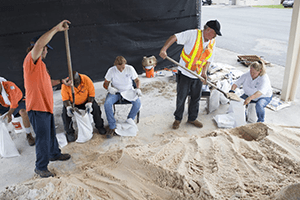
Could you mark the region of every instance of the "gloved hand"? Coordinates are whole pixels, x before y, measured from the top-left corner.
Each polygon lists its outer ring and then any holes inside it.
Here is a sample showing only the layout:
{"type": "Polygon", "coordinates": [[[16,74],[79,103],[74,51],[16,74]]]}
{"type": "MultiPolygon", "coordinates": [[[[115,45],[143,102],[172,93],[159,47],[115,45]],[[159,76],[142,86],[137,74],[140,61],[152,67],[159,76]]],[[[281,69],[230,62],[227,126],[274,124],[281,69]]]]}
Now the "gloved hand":
{"type": "Polygon", "coordinates": [[[142,92],[141,91],[139,88],[136,88],[135,91],[136,95],[140,96],[138,97],[142,96],[142,92]]]}
{"type": "Polygon", "coordinates": [[[73,117],[74,115],[74,111],[79,112],[78,108],[76,107],[73,108],[72,106],[68,106],[67,109],[67,114],[69,117],[73,117]]]}
{"type": "Polygon", "coordinates": [[[108,92],[111,94],[115,95],[118,91],[118,89],[112,86],[111,87],[111,83],[108,88],[108,92]]]}
{"type": "Polygon", "coordinates": [[[87,113],[91,113],[93,110],[92,106],[92,102],[89,102],[85,104],[86,109],[85,112],[87,113]]]}

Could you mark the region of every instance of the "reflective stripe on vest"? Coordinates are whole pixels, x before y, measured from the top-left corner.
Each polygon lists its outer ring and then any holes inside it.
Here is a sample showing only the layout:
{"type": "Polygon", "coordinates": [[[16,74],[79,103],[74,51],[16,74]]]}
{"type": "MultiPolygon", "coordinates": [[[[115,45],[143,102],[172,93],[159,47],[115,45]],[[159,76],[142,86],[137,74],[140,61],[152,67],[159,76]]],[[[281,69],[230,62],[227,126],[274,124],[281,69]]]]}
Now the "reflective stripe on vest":
{"type": "Polygon", "coordinates": [[[200,74],[204,65],[205,65],[207,61],[212,55],[213,51],[213,47],[215,43],[215,39],[211,40],[205,49],[203,49],[202,35],[202,31],[200,30],[198,30],[197,38],[193,48],[190,53],[191,54],[186,54],[183,47],[183,49],[181,55],[181,57],[184,61],[186,64],[185,66],[189,69],[198,73],[196,74],[200,74]]]}

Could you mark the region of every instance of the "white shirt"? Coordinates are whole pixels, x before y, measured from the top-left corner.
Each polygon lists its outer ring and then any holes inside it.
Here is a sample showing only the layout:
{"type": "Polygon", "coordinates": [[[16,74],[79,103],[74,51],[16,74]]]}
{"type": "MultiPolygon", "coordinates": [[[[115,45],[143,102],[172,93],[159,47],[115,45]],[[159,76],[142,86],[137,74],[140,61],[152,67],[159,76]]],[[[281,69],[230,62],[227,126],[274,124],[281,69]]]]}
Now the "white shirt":
{"type": "Polygon", "coordinates": [[[250,71],[249,71],[245,73],[233,84],[236,84],[239,88],[242,84],[243,85],[243,89],[246,95],[249,96],[253,95],[255,92],[259,91],[263,94],[261,96],[252,100],[256,101],[260,98],[265,97],[271,97],[272,95],[272,89],[271,84],[269,78],[267,74],[262,75],[264,76],[259,76],[255,79],[253,80],[251,76],[250,71]]]}
{"type": "MultiPolygon", "coordinates": [[[[194,46],[198,35],[198,30],[196,29],[192,29],[194,30],[189,30],[185,31],[175,34],[175,35],[177,39],[177,44],[184,45],[184,49],[186,54],[190,54],[194,46]]],[[[193,75],[185,70],[178,66],[178,70],[182,72],[181,73],[188,77],[196,79],[197,77],[193,75]]],[[[210,41],[204,43],[203,32],[202,30],[202,39],[203,49],[206,48],[210,41]]],[[[215,50],[214,48],[212,56],[206,61],[211,63],[213,59],[215,50]]],[[[181,57],[179,63],[183,66],[187,65],[186,64],[181,57]]],[[[215,49],[215,44],[214,47],[215,49]]],[[[216,42],[215,43],[216,45],[216,42]]]]}
{"type": "Polygon", "coordinates": [[[134,80],[139,77],[135,70],[133,66],[125,64],[125,69],[121,72],[118,70],[116,66],[111,66],[113,67],[109,68],[105,76],[105,78],[106,80],[111,82],[112,86],[118,89],[120,93],[127,90],[133,89],[132,80],[134,80]]]}

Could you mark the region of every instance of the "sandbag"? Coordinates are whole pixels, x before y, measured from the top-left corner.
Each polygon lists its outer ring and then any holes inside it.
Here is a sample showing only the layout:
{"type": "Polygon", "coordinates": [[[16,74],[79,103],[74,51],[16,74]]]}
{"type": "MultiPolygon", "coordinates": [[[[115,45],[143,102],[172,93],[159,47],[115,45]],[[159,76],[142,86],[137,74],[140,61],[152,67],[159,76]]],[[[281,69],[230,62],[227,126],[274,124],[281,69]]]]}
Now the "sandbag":
{"type": "Polygon", "coordinates": [[[11,138],[11,137],[7,128],[6,123],[1,120],[3,119],[0,119],[0,155],[3,157],[11,157],[20,156],[20,155],[15,145],[15,144],[11,138]]]}
{"type": "Polygon", "coordinates": [[[233,128],[235,125],[235,119],[233,113],[228,113],[230,114],[222,114],[214,116],[213,118],[216,122],[218,127],[221,128],[233,128]]]}
{"type": "Polygon", "coordinates": [[[88,141],[92,138],[93,134],[93,130],[92,121],[93,123],[92,115],[84,112],[83,110],[83,112],[81,112],[85,114],[82,115],[76,112],[74,112],[74,116],[77,124],[78,130],[78,136],[76,142],[81,143],[87,142],[88,141]]]}
{"type": "Polygon", "coordinates": [[[123,136],[136,136],[137,134],[138,128],[134,121],[130,118],[131,119],[127,119],[125,122],[121,123],[120,122],[116,123],[116,127],[115,131],[118,135],[123,136]]]}
{"type": "Polygon", "coordinates": [[[239,101],[241,102],[235,101],[230,101],[230,105],[228,109],[228,113],[232,113],[235,121],[235,123],[234,127],[236,127],[241,126],[246,124],[245,115],[245,106],[243,105],[244,101],[239,101]]]}
{"type": "Polygon", "coordinates": [[[256,108],[256,103],[249,103],[248,106],[246,114],[247,112],[247,122],[252,123],[258,122],[257,121],[258,117],[257,119],[256,108]]]}

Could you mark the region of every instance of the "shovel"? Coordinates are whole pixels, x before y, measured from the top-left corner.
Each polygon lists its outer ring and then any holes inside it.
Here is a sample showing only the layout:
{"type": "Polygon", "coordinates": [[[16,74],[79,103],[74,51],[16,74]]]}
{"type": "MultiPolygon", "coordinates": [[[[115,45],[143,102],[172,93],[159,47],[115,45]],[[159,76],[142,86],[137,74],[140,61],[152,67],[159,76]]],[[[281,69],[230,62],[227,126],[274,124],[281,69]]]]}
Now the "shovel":
{"type": "MultiPolygon", "coordinates": [[[[231,100],[240,101],[242,100],[239,96],[234,93],[226,93],[222,90],[220,89],[214,84],[207,80],[206,81],[207,83],[218,91],[222,93],[225,97],[231,100]]],[[[187,68],[183,66],[173,59],[167,56],[166,59],[167,59],[175,64],[179,66],[183,69],[200,79],[201,81],[205,81],[204,78],[187,68]]]]}
{"type": "MultiPolygon", "coordinates": [[[[69,76],[73,83],[71,87],[73,101],[72,105],[71,103],[73,110],[75,106],[74,84],[73,73],[71,61],[71,57],[69,41],[68,30],[65,30],[64,32],[65,40],[66,52],[67,56],[67,60],[69,76]]],[[[77,112],[80,114],[81,114],[78,110],[77,112]]]]}

